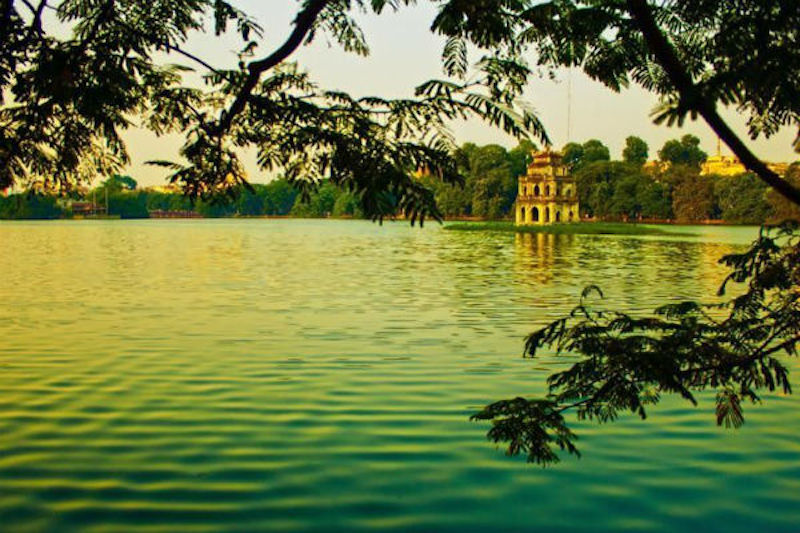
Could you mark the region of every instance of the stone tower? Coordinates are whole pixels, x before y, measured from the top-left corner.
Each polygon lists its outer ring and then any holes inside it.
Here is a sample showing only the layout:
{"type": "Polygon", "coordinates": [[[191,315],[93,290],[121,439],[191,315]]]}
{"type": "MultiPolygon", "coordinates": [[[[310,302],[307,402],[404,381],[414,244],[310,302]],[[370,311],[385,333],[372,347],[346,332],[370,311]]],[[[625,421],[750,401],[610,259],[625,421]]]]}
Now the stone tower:
{"type": "Polygon", "coordinates": [[[528,167],[526,175],[520,176],[518,184],[518,194],[516,204],[516,225],[523,225],[546,224],[579,221],[579,206],[575,181],[562,161],[562,154],[548,150],[533,153],[533,161],[528,167]]]}

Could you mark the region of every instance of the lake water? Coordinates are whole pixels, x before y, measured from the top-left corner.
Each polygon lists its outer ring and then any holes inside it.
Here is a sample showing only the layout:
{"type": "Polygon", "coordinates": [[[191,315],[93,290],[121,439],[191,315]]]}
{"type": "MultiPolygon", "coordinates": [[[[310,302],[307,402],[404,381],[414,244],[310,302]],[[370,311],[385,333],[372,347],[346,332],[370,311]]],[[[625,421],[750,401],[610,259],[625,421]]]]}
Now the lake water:
{"type": "Polygon", "coordinates": [[[605,289],[608,307],[642,311],[674,298],[708,298],[725,274],[716,262],[721,255],[742,248],[755,234],[755,228],[682,228],[686,237],[561,236],[447,232],[434,224],[421,230],[400,222],[380,226],[358,221],[241,220],[25,222],[0,225],[0,531],[551,531],[800,531],[800,397],[768,397],[762,405],[747,408],[747,424],[738,431],[716,428],[710,401],[696,408],[676,399],[663,402],[645,422],[630,416],[610,425],[577,424],[583,456],[545,470],[508,456],[485,439],[486,425],[469,422],[467,417],[491,400],[541,393],[546,376],[565,362],[546,357],[533,361],[520,358],[525,334],[570,310],[583,286],[595,282],[605,289]]]}

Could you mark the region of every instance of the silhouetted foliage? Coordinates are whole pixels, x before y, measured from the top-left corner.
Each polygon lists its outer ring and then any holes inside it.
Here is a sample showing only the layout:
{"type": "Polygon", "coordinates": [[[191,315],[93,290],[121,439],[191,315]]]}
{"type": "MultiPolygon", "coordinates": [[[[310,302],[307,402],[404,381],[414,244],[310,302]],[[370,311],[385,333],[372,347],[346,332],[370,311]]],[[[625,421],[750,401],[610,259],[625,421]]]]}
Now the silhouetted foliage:
{"type": "Polygon", "coordinates": [[[455,0],[442,5],[431,29],[448,37],[442,61],[447,80],[431,80],[416,88],[415,98],[393,100],[379,97],[354,98],[347,94],[321,89],[287,59],[298,47],[322,35],[351,52],[364,55],[370,50],[352,14],[366,10],[379,14],[386,8],[399,9],[412,1],[301,0],[287,41],[265,57],[253,58],[263,34],[259,23],[225,0],[169,0],[158,2],[64,0],[53,4],[11,0],[0,5],[0,123],[0,188],[39,182],[43,190],[65,192],[99,175],[112,175],[130,161],[122,133],[135,119],[157,134],[178,133],[185,138],[180,161],[151,161],[171,170],[170,182],[181,185],[187,195],[205,200],[221,195],[233,196],[248,188],[239,153],[245,147],[255,147],[261,169],[280,172],[307,197],[316,188],[328,182],[355,194],[366,214],[377,219],[400,210],[413,221],[441,216],[431,193],[410,176],[416,169],[425,168],[442,183],[457,184],[463,181],[450,154],[455,147],[446,124],[455,119],[480,118],[514,136],[548,139],[538,119],[518,100],[529,72],[516,55],[515,35],[519,25],[492,5],[477,11],[455,0]],[[237,69],[218,69],[181,48],[190,34],[204,31],[204,20],[212,19],[214,36],[234,31],[241,41],[237,69]],[[186,68],[159,64],[160,54],[187,60],[204,71],[204,88],[183,85],[186,68]],[[477,61],[470,61],[466,42],[492,52],[477,61]],[[56,18],[61,28],[56,33],[42,20],[44,11],[56,18]],[[474,63],[469,82],[465,79],[469,64],[474,63]]]}
{"type": "MultiPolygon", "coordinates": [[[[688,117],[702,116],[746,166],[788,198],[800,204],[800,193],[773,173],[750,152],[715,111],[718,103],[735,106],[747,116],[751,136],[774,134],[780,126],[800,123],[797,32],[800,25],[800,8],[794,2],[754,3],[745,9],[721,0],[702,2],[679,1],[649,5],[646,0],[529,2],[441,0],[430,29],[445,38],[441,62],[446,78],[420,84],[413,99],[358,98],[320,88],[287,60],[298,47],[323,35],[351,53],[366,55],[370,50],[353,14],[403,8],[413,0],[301,0],[287,41],[264,57],[254,58],[263,33],[259,23],[225,0],[167,0],[160,2],[66,0],[56,3],[9,0],[0,5],[0,120],[0,188],[40,181],[45,190],[64,191],[95,176],[116,173],[129,159],[121,134],[136,118],[157,134],[178,133],[186,139],[179,162],[154,161],[172,170],[171,180],[193,197],[239,192],[246,182],[238,152],[247,146],[257,148],[260,168],[281,171],[305,192],[327,181],[358,195],[365,213],[380,218],[388,204],[415,218],[440,215],[431,194],[409,175],[422,167],[444,183],[458,184],[461,178],[451,156],[454,145],[446,124],[456,118],[478,117],[520,138],[535,137],[548,142],[542,124],[518,99],[531,75],[542,68],[532,68],[525,59],[536,56],[538,67],[580,66],[586,74],[615,91],[633,82],[661,98],[655,121],[680,124],[688,117]],[[203,32],[203,20],[212,19],[214,36],[235,32],[242,42],[237,69],[218,69],[181,47],[192,32],[203,32]],[[184,67],[164,66],[155,61],[161,55],[182,58],[204,71],[204,89],[183,84],[184,67]],[[59,19],[58,33],[42,22],[45,11],[59,19]]],[[[586,153],[584,163],[603,159],[586,153]]]]}
{"type": "Polygon", "coordinates": [[[724,297],[732,284],[742,285],[743,293],[720,303],[705,304],[689,301],[661,306],[650,316],[638,317],[597,307],[591,297],[603,295],[598,287],[585,288],[578,306],[568,315],[531,334],[526,341],[524,357],[535,358],[540,349],[551,348],[559,355],[580,356],[580,361],[548,377],[549,393],[542,399],[517,398],[493,403],[471,418],[493,422],[487,437],[494,441],[506,443],[509,455],[526,454],[529,461],[545,465],[559,461],[558,449],[577,455],[576,436],[569,428],[563,414],[573,411],[579,420],[612,421],[626,411],[645,419],[649,407],[657,403],[664,394],[677,394],[696,406],[698,393],[716,392],[716,424],[737,428],[744,423],[743,404],[759,401],[764,391],[792,392],[782,356],[796,356],[800,337],[800,266],[800,235],[797,224],[785,224],[777,229],[763,229],[757,241],[744,253],[725,256],[721,261],[732,270],[718,291],[724,297]]]}

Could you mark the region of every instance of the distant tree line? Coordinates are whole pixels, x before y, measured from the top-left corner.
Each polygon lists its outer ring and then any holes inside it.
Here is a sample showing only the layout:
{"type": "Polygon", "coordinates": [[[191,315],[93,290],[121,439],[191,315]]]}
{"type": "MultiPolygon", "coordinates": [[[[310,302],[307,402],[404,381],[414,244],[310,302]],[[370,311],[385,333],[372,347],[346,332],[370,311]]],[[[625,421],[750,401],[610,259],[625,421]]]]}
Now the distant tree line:
{"type": "MultiPolygon", "coordinates": [[[[621,160],[611,160],[609,148],[596,138],[582,143],[569,143],[562,148],[564,159],[576,180],[582,216],[605,220],[673,220],[686,223],[716,220],[737,224],[760,224],[771,220],[800,219],[800,210],[748,172],[735,176],[699,175],[706,157],[696,136],[686,135],[680,139],[668,140],[658,152],[658,164],[648,164],[649,148],[646,142],[635,136],[627,137],[621,160]]],[[[148,218],[152,213],[189,212],[205,217],[256,216],[337,217],[363,218],[360,200],[355,194],[341,190],[331,183],[325,183],[304,197],[285,179],[240,188],[236,196],[219,199],[192,201],[181,193],[138,188],[133,177],[114,175],[76,200],[88,201],[103,207],[108,203],[108,214],[125,218],[148,218]]],[[[448,218],[471,217],[483,219],[504,219],[513,217],[518,177],[525,173],[536,146],[527,140],[510,150],[495,144],[481,146],[468,142],[455,151],[459,172],[466,178],[463,186],[450,185],[424,173],[419,179],[432,191],[443,214],[448,218]]],[[[69,202],[51,195],[29,192],[0,197],[0,219],[53,219],[73,216],[69,202]]],[[[800,163],[793,163],[785,176],[793,184],[800,185],[800,163]]]]}
{"type": "Polygon", "coordinates": [[[32,191],[0,196],[0,219],[47,219],[68,218],[74,215],[72,207],[77,202],[91,203],[104,213],[107,204],[109,215],[126,219],[147,218],[152,214],[184,212],[208,218],[240,216],[292,216],[313,218],[331,216],[359,218],[363,216],[358,198],[353,194],[342,191],[330,183],[325,183],[303,199],[286,179],[278,179],[266,184],[252,184],[251,188],[242,187],[236,196],[193,201],[180,192],[166,192],[154,189],[138,188],[137,182],[132,177],[115,175],[88,192],[68,198],[61,198],[55,195],[32,191]]]}
{"type": "MultiPolygon", "coordinates": [[[[700,148],[699,138],[685,134],[681,139],[668,140],[657,153],[659,164],[647,164],[650,149],[644,140],[634,136],[627,137],[621,160],[611,160],[610,151],[601,141],[594,139],[581,143],[569,143],[562,148],[564,159],[576,180],[582,216],[608,220],[675,220],[681,222],[696,222],[716,220],[737,224],[760,224],[770,220],[800,218],[800,213],[750,173],[733,176],[700,175],[701,166],[708,156],[700,148]]],[[[511,218],[517,191],[517,177],[525,172],[532,150],[536,148],[532,143],[524,142],[511,150],[495,145],[480,146],[470,143],[465,144],[456,152],[456,160],[466,181],[463,187],[443,184],[432,178],[422,178],[434,192],[438,204],[447,217],[471,217],[491,219],[511,218]]],[[[800,185],[800,164],[794,163],[785,176],[790,182],[800,185]]]]}

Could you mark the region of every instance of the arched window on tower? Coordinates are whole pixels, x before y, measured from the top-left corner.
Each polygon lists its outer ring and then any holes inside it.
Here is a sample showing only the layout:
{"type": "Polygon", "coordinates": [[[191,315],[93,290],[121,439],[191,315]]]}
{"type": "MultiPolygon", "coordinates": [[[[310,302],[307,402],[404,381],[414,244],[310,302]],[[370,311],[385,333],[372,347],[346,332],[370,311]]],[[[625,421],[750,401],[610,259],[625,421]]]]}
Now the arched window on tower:
{"type": "Polygon", "coordinates": [[[540,221],[539,220],[539,211],[537,207],[533,207],[531,210],[531,221],[536,222],[540,221]]]}
{"type": "Polygon", "coordinates": [[[534,196],[539,196],[540,194],[540,189],[538,184],[534,186],[534,190],[533,192],[534,196]]]}
{"type": "Polygon", "coordinates": [[[544,222],[550,222],[550,212],[549,207],[545,207],[544,214],[544,222]]]}
{"type": "Polygon", "coordinates": [[[519,219],[520,222],[526,222],[526,210],[524,206],[520,208],[519,219]]]}
{"type": "Polygon", "coordinates": [[[551,193],[549,185],[546,185],[545,190],[545,195],[549,197],[551,193]]]}

